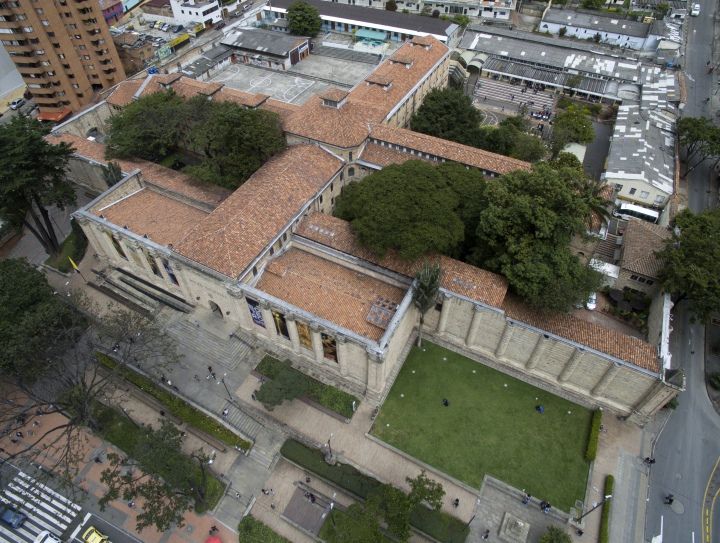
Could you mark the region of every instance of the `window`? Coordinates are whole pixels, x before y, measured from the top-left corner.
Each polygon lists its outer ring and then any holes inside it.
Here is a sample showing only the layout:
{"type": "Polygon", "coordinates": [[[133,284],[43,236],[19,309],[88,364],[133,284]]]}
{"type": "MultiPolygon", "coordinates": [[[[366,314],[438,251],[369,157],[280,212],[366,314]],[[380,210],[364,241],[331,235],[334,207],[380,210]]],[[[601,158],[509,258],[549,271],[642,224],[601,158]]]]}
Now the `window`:
{"type": "Polygon", "coordinates": [[[348,167],[348,176],[350,177],[354,177],[355,173],[354,167],[350,167],[349,169],[348,167]]]}
{"type": "Polygon", "coordinates": [[[646,279],[646,283],[649,287],[650,286],[654,284],[654,280],[652,280],[648,279],[647,281],[646,279]]]}
{"type": "Polygon", "coordinates": [[[281,313],[275,310],[272,310],[272,314],[277,334],[289,340],[290,338],[289,334],[286,320],[284,314],[281,313]]]}
{"type": "Polygon", "coordinates": [[[632,188],[629,191],[630,196],[635,194],[637,189],[636,188],[632,188]]]}
{"type": "Polygon", "coordinates": [[[179,283],[174,272],[171,267],[170,263],[167,258],[162,258],[162,263],[165,270],[167,274],[170,279],[175,285],[179,285],[179,283]]]}
{"type": "Polygon", "coordinates": [[[127,261],[127,257],[122,247],[119,242],[115,237],[108,233],[109,234],[107,234],[111,241],[113,246],[118,254],[120,256],[127,261]]]}
{"type": "Polygon", "coordinates": [[[151,255],[145,252],[145,256],[147,261],[150,266],[153,273],[158,277],[162,277],[162,275],[157,265],[155,258],[151,255]]]}
{"type": "Polygon", "coordinates": [[[659,195],[655,197],[654,203],[657,204],[661,204],[663,203],[665,199],[664,196],[660,195],[659,195]]]}
{"type": "Polygon", "coordinates": [[[634,275],[634,274],[630,276],[631,280],[638,280],[638,275],[634,275]]]}
{"type": "Polygon", "coordinates": [[[649,192],[647,191],[641,191],[640,196],[643,200],[644,199],[648,198],[649,194],[649,192]]]}
{"type": "Polygon", "coordinates": [[[72,88],[77,89],[79,89],[79,84],[75,83],[73,83],[72,86],[72,88]]]}
{"type": "Polygon", "coordinates": [[[353,154],[351,150],[349,153],[349,160],[352,161],[353,159],[353,154]]]}
{"type": "Polygon", "coordinates": [[[65,59],[65,55],[61,53],[58,54],[59,59],[65,59]]]}
{"type": "Polygon", "coordinates": [[[269,251],[269,255],[272,256],[273,256],[275,251],[274,247],[271,247],[269,251]]]}
{"type": "Polygon", "coordinates": [[[441,311],[442,309],[443,303],[441,302],[437,302],[435,305],[435,310],[437,311],[441,311]]]}

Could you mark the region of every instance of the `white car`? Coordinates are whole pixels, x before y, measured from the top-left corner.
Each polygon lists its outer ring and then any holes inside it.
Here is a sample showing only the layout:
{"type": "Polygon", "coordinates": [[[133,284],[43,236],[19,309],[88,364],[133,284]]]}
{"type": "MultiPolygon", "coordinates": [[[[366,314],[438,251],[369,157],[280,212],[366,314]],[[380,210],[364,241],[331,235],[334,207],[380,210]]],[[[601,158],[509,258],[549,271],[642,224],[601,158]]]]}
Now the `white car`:
{"type": "Polygon", "coordinates": [[[699,3],[694,3],[692,6],[690,13],[691,16],[699,16],[701,7],[699,3]]]}
{"type": "Polygon", "coordinates": [[[597,294],[593,292],[590,295],[585,303],[585,305],[586,309],[591,310],[595,310],[597,306],[597,294]]]}
{"type": "Polygon", "coordinates": [[[38,534],[33,543],[61,543],[61,540],[46,530],[38,534]]]}
{"type": "Polygon", "coordinates": [[[12,101],[9,105],[12,110],[17,110],[26,103],[26,102],[24,98],[19,98],[17,99],[12,101]]]}

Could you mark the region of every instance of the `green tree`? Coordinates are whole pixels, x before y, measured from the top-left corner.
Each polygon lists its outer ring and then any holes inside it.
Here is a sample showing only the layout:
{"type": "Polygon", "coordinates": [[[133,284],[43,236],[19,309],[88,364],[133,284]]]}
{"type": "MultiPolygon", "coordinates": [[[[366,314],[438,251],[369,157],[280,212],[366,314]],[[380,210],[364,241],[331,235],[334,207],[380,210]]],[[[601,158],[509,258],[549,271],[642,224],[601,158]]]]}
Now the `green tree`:
{"type": "Polygon", "coordinates": [[[409,161],[401,165],[392,165],[346,187],[344,194],[337,200],[335,212],[337,216],[349,221],[360,242],[379,256],[383,256],[389,250],[396,250],[402,259],[413,260],[430,252],[451,253],[459,247],[463,237],[463,225],[454,210],[459,206],[457,196],[433,165],[419,161],[409,161]]]}
{"type": "Polygon", "coordinates": [[[161,427],[156,430],[149,426],[142,427],[135,438],[127,457],[114,453],[107,454],[109,465],[101,474],[101,482],[107,485],[107,490],[98,503],[103,511],[110,502],[121,498],[126,501],[143,498],[143,507],[136,517],[136,527],[139,532],[152,525],[159,531],[165,531],[174,525],[180,527],[184,525],[183,516],[194,504],[195,510],[205,510],[208,495],[209,467],[210,457],[201,450],[187,456],[180,452],[182,447],[182,432],[171,423],[163,419],[161,427]]]}
{"type": "Polygon", "coordinates": [[[291,34],[313,38],[318,34],[322,25],[322,21],[317,9],[309,4],[300,0],[291,3],[288,8],[287,13],[288,27],[291,34]]]}
{"type": "Polygon", "coordinates": [[[413,509],[423,503],[427,504],[434,510],[439,510],[442,506],[442,500],[445,495],[445,491],[442,484],[427,477],[425,470],[422,470],[420,474],[414,478],[407,477],[406,480],[412,489],[409,494],[409,498],[413,506],[413,509]]]}
{"type": "Polygon", "coordinates": [[[186,134],[188,119],[184,100],[172,91],[155,92],[130,103],[120,114],[110,117],[108,125],[108,136],[106,144],[106,155],[107,159],[118,158],[137,158],[159,162],[180,147],[186,134]]]}
{"type": "Polygon", "coordinates": [[[583,8],[588,9],[600,9],[605,5],[605,1],[603,0],[582,0],[581,4],[583,8]]]}
{"type": "Polygon", "coordinates": [[[560,528],[554,526],[550,526],[540,539],[540,543],[571,543],[572,541],[569,535],[564,531],[560,528]]]}
{"type": "Polygon", "coordinates": [[[376,497],[371,497],[363,504],[357,503],[350,505],[343,514],[338,514],[335,510],[331,511],[322,533],[323,539],[329,543],[381,543],[385,540],[379,527],[379,509],[376,497]]]}
{"type": "Polygon", "coordinates": [[[656,15],[658,19],[662,19],[666,16],[670,9],[670,5],[666,2],[661,2],[656,5],[655,9],[656,15]]]}
{"type": "Polygon", "coordinates": [[[411,119],[410,123],[412,130],[445,139],[468,145],[475,145],[482,120],[482,113],[472,105],[472,100],[460,90],[446,89],[436,89],[427,94],[420,107],[411,119]]]}
{"type": "Polygon", "coordinates": [[[541,308],[565,311],[599,285],[599,274],[581,263],[568,249],[572,235],[584,232],[591,209],[584,190],[586,181],[576,168],[568,167],[555,168],[546,164],[538,164],[530,171],[515,171],[487,185],[485,191],[486,205],[480,214],[476,231],[477,244],[468,258],[474,263],[505,275],[512,289],[530,304],[541,308]]]}
{"type": "Polygon", "coordinates": [[[713,313],[720,311],[720,276],[718,272],[720,266],[720,209],[713,209],[695,215],[687,209],[681,212],[675,217],[675,228],[672,236],[667,242],[665,248],[656,255],[664,264],[660,277],[663,290],[672,294],[677,302],[687,298],[690,302],[690,309],[695,319],[705,323],[713,313]]]}
{"type": "Polygon", "coordinates": [[[563,26],[558,31],[558,35],[561,37],[565,36],[567,32],[567,27],[563,26]]]}
{"type": "Polygon", "coordinates": [[[103,167],[103,176],[106,183],[108,187],[111,187],[118,183],[123,177],[121,169],[118,163],[113,161],[109,161],[106,166],[103,167]]]}
{"type": "Polygon", "coordinates": [[[397,4],[395,0],[387,0],[385,4],[385,8],[387,11],[391,11],[393,12],[397,11],[397,4]]]}
{"type": "Polygon", "coordinates": [[[685,170],[684,177],[704,162],[709,159],[720,155],[720,129],[709,119],[702,117],[683,117],[677,121],[676,125],[679,141],[684,153],[685,170]]]}
{"type": "MultiPolygon", "coordinates": [[[[201,153],[204,158],[199,165],[188,166],[185,170],[192,176],[203,181],[216,184],[233,189],[238,187],[270,158],[284,149],[286,145],[284,136],[278,115],[270,111],[247,109],[230,102],[213,103],[206,118],[191,130],[187,138],[191,147],[201,153]]],[[[191,109],[195,103],[191,101],[187,104],[191,109]]]]}
{"type": "Polygon", "coordinates": [[[425,260],[420,270],[416,273],[415,278],[416,283],[413,292],[413,303],[419,312],[419,324],[418,331],[417,346],[420,347],[422,339],[422,330],[424,322],[424,317],[428,310],[434,307],[440,287],[442,272],[439,264],[431,264],[425,260]]]}
{"type": "Polygon", "coordinates": [[[274,379],[264,382],[260,389],[256,394],[257,399],[262,403],[264,407],[270,411],[285,401],[291,401],[308,393],[309,387],[309,383],[303,374],[293,371],[285,371],[278,374],[274,379]]]}
{"type": "Polygon", "coordinates": [[[452,17],[452,22],[462,27],[467,27],[470,23],[471,21],[469,17],[465,15],[461,14],[457,14],[452,17]]]}
{"type": "Polygon", "coordinates": [[[591,143],[594,139],[594,131],[593,126],[586,109],[572,105],[565,110],[557,114],[553,126],[550,149],[554,160],[567,144],[573,142],[583,144],[591,143]]]}
{"type": "Polygon", "coordinates": [[[529,162],[536,162],[544,159],[547,154],[547,148],[544,142],[539,137],[521,132],[515,133],[513,144],[509,156],[529,162]]]}
{"type": "Polygon", "coordinates": [[[49,131],[35,120],[23,115],[17,115],[10,122],[0,126],[0,218],[15,227],[25,226],[40,243],[45,251],[53,257],[60,251],[60,244],[48,210],[51,205],[63,209],[76,203],[76,197],[73,186],[66,178],[65,172],[74,148],[65,143],[51,144],[44,138],[49,131]]]}

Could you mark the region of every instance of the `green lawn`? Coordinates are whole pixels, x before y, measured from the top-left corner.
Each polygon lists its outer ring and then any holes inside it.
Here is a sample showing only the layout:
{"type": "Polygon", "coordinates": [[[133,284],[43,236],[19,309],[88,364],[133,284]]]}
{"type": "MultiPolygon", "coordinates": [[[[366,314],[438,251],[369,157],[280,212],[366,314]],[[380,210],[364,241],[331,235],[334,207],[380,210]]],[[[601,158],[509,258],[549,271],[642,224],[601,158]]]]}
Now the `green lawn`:
{"type": "Polygon", "coordinates": [[[428,342],[424,342],[422,350],[413,348],[376,420],[372,433],[386,442],[478,489],[486,473],[548,501],[554,506],[567,512],[576,501],[584,498],[589,465],[584,456],[590,428],[591,412],[587,409],[428,342]],[[544,415],[537,413],[534,407],[540,403],[545,407],[544,415]],[[441,405],[444,398],[449,400],[448,408],[441,405]]]}

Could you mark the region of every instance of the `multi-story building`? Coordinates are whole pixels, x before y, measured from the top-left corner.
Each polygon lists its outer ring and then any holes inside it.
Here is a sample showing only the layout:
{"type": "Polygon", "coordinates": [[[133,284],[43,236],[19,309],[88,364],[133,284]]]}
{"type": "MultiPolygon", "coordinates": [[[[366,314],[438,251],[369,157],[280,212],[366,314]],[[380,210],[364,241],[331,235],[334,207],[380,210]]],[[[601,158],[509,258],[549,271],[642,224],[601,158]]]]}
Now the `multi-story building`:
{"type": "Polygon", "coordinates": [[[124,12],[124,8],[122,0],[99,0],[99,3],[103,16],[108,24],[111,25],[118,21],[122,16],[124,12]]]}
{"type": "Polygon", "coordinates": [[[202,23],[205,27],[210,26],[222,20],[222,13],[220,9],[220,4],[218,0],[201,1],[191,0],[171,0],[170,3],[174,20],[179,23],[187,26],[191,23],[202,23]]]}
{"type": "Polygon", "coordinates": [[[95,92],[111,87],[126,78],[98,0],[9,0],[0,2],[0,32],[3,44],[13,60],[40,110],[39,116],[41,120],[58,121],[92,101],[95,92]]]}

